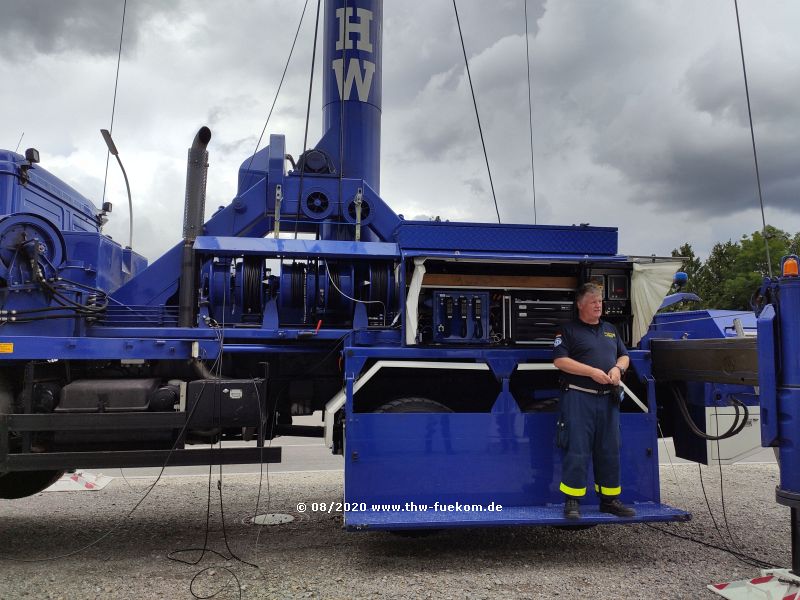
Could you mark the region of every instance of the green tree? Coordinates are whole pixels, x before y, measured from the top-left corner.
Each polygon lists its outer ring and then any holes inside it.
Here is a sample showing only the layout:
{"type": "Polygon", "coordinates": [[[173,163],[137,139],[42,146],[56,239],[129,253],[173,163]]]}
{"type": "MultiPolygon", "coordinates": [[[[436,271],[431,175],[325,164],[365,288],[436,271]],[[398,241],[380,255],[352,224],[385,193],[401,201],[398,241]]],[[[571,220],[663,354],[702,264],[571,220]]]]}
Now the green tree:
{"type": "MultiPolygon", "coordinates": [[[[716,244],[703,266],[699,279],[697,292],[703,300],[706,307],[711,308],[735,310],[751,310],[750,300],[753,293],[769,273],[767,265],[764,234],[759,230],[749,235],[743,235],[739,242],[730,241],[716,244]]],[[[793,236],[768,224],[766,232],[773,272],[776,276],[779,271],[781,258],[800,245],[800,234],[793,236]]]]}
{"type": "MultiPolygon", "coordinates": [[[[702,280],[703,263],[696,255],[690,243],[686,243],[670,252],[672,257],[679,257],[684,259],[681,270],[687,274],[688,278],[687,284],[680,291],[685,292],[692,292],[698,294],[698,286],[702,280]]],[[[670,312],[697,308],[697,304],[689,304],[681,302],[665,309],[666,312],[670,312]]],[[[674,293],[680,290],[673,286],[669,293],[674,293]]]]}
{"type": "Polygon", "coordinates": [[[725,287],[726,283],[735,277],[735,266],[741,250],[740,244],[729,241],[715,244],[702,269],[702,273],[699,277],[695,291],[703,301],[703,306],[707,308],[736,308],[733,306],[728,306],[731,302],[728,291],[725,287]]]}
{"type": "MultiPolygon", "coordinates": [[[[748,235],[743,235],[738,242],[729,241],[716,243],[704,263],[696,256],[690,242],[672,250],[672,256],[684,258],[683,269],[690,278],[683,291],[696,293],[702,300],[701,306],[705,308],[751,311],[750,301],[753,294],[769,274],[766,256],[764,232],[756,231],[748,235]]],[[[800,254],[800,232],[793,235],[768,224],[766,231],[773,276],[779,275],[781,258],[788,254],[800,254]]],[[[698,306],[687,306],[682,303],[666,310],[684,310],[698,306]]]]}

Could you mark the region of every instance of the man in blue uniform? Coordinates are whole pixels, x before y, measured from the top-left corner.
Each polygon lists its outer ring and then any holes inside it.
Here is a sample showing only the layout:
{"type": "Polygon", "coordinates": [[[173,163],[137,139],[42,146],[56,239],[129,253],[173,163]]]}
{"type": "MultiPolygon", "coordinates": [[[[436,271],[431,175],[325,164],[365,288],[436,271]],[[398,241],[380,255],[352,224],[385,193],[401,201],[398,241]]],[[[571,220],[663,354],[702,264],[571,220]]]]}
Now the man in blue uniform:
{"type": "Polygon", "coordinates": [[[602,289],[595,284],[587,283],[578,288],[576,295],[578,318],[562,327],[554,342],[554,365],[561,371],[562,379],[558,443],[564,450],[562,480],[559,488],[566,496],[564,515],[569,519],[580,519],[579,499],[586,494],[588,459],[592,457],[595,479],[595,489],[600,495],[600,510],[621,517],[635,517],[635,510],[620,503],[619,412],[618,384],[629,365],[628,353],[614,325],[601,320],[602,310],[602,289]]]}

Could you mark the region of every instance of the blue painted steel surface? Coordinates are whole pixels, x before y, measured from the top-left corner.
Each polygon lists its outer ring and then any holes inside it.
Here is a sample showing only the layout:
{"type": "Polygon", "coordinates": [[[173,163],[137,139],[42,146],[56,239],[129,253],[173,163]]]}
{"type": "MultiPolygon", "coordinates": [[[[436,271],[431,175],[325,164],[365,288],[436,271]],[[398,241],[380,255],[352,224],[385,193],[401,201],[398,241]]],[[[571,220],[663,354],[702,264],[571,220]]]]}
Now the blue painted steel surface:
{"type": "Polygon", "coordinates": [[[148,261],[142,256],[128,249],[124,249],[117,243],[105,236],[89,233],[63,232],[67,248],[67,256],[72,258],[62,270],[62,276],[112,293],[126,282],[135,274],[145,269],[148,261]]]}
{"type": "Polygon", "coordinates": [[[667,338],[676,338],[686,334],[692,339],[704,339],[728,337],[736,337],[734,320],[739,318],[745,331],[755,332],[757,324],[755,314],[751,311],[737,311],[708,309],[682,312],[660,313],[656,314],[650,327],[642,342],[642,348],[652,337],[667,338]]]}
{"type": "Polygon", "coordinates": [[[244,253],[257,256],[281,256],[300,258],[323,256],[329,258],[386,259],[397,259],[400,255],[398,246],[392,243],[372,242],[359,242],[324,240],[288,239],[221,237],[204,236],[196,238],[195,252],[212,254],[216,256],[239,256],[244,253]]]}
{"type": "Polygon", "coordinates": [[[37,214],[46,218],[62,231],[98,231],[97,211],[92,202],[65,183],[54,176],[39,165],[32,166],[28,171],[29,182],[23,185],[19,178],[21,165],[27,164],[24,156],[8,151],[0,150],[0,214],[27,213],[37,214]]]}
{"type": "Polygon", "coordinates": [[[659,310],[663,309],[681,302],[700,302],[702,301],[700,297],[693,293],[685,292],[679,292],[681,293],[676,293],[666,296],[660,305],[659,310]]]}
{"type": "MultiPolygon", "coordinates": [[[[517,364],[543,354],[541,350],[489,350],[477,348],[427,349],[383,349],[346,347],[345,352],[346,405],[345,450],[345,502],[360,504],[449,504],[457,502],[487,506],[494,502],[514,509],[512,521],[526,524],[559,522],[551,505],[563,503],[563,495],[559,491],[561,456],[555,445],[556,413],[521,413],[517,402],[510,392],[508,382],[517,364]],[[353,401],[353,386],[367,360],[377,358],[417,361],[433,358],[487,363],[501,384],[501,390],[490,413],[355,413],[353,401]]],[[[622,500],[655,507],[651,519],[647,511],[640,513],[637,520],[666,520],[686,518],[686,513],[661,506],[657,457],[656,414],[652,413],[624,413],[621,417],[622,500]]],[[[396,528],[431,527],[444,522],[456,526],[504,524],[504,517],[451,512],[447,515],[428,513],[379,515],[377,511],[352,511],[346,515],[346,527],[396,528]]]]}
{"type": "Polygon", "coordinates": [[[152,338],[140,339],[133,338],[121,339],[58,336],[56,337],[24,336],[16,335],[0,336],[0,343],[13,345],[13,350],[0,356],[0,360],[61,359],[88,360],[139,359],[182,359],[190,357],[192,340],[185,339],[181,340],[152,338]]]}
{"type": "Polygon", "coordinates": [[[777,393],[779,454],[781,476],[779,490],[800,495],[800,320],[797,315],[800,308],[800,279],[793,277],[780,278],[777,309],[779,328],[780,368],[778,372],[778,389],[777,393]]]}
{"type": "Polygon", "coordinates": [[[332,158],[337,171],[351,178],[363,179],[378,193],[380,185],[380,146],[382,91],[382,0],[330,0],[325,3],[323,66],[323,136],[316,147],[323,150],[332,158]],[[340,160],[340,146],[345,150],[340,160]]]}
{"type": "Polygon", "coordinates": [[[506,225],[471,223],[452,223],[404,222],[397,228],[396,239],[403,250],[416,249],[457,251],[520,252],[577,255],[615,255],[617,251],[617,228],[595,227],[528,225],[506,225]]]}
{"type": "Polygon", "coordinates": [[[758,350],[759,372],[759,386],[762,447],[770,447],[777,442],[779,433],[777,403],[777,389],[776,354],[778,350],[776,347],[775,332],[776,316],[774,306],[770,304],[765,307],[758,318],[758,350]]]}
{"type": "Polygon", "coordinates": [[[585,255],[553,254],[513,252],[442,250],[426,250],[401,248],[401,253],[404,258],[424,257],[438,260],[495,262],[500,261],[506,262],[513,261],[534,263],[539,262],[549,262],[567,264],[590,263],[624,263],[628,261],[627,257],[620,255],[613,256],[595,255],[585,255]]]}
{"type": "MultiPolygon", "coordinates": [[[[555,445],[556,413],[515,413],[369,414],[350,414],[347,419],[346,434],[345,500],[349,502],[392,503],[413,501],[417,503],[452,502],[477,503],[488,506],[492,501],[507,506],[527,506],[563,503],[563,496],[558,489],[561,471],[561,455],[555,445]]],[[[626,413],[621,416],[622,442],[622,500],[636,502],[659,502],[657,453],[652,414],[626,413]]],[[[594,488],[591,476],[588,487],[594,488]]]]}
{"type": "MultiPolygon", "coordinates": [[[[345,527],[350,530],[377,530],[505,526],[532,525],[575,526],[576,522],[565,519],[563,515],[563,506],[504,506],[501,510],[478,512],[459,510],[448,510],[434,511],[433,506],[424,511],[397,511],[390,505],[383,511],[379,505],[375,507],[369,505],[364,511],[358,510],[345,511],[344,516],[345,527]]],[[[685,521],[690,519],[689,513],[666,505],[654,503],[636,503],[635,508],[637,513],[635,517],[622,519],[606,513],[601,513],[597,504],[582,504],[580,525],[625,524],[641,522],[654,522],[685,521]]]]}

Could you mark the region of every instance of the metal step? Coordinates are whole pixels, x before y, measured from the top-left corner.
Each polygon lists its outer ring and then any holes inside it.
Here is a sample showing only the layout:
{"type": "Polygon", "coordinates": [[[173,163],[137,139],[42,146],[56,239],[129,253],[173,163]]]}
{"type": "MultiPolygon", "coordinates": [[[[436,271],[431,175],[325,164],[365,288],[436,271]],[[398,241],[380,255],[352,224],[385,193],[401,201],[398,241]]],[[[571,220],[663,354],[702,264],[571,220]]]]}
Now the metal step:
{"type": "Polygon", "coordinates": [[[366,511],[348,511],[344,513],[345,528],[349,530],[383,530],[422,529],[526,525],[579,526],[602,524],[624,524],[648,522],[686,521],[692,519],[689,513],[663,504],[649,503],[636,503],[630,504],[636,511],[636,517],[620,518],[607,513],[601,513],[597,504],[581,505],[581,520],[568,520],[563,517],[563,504],[558,504],[543,506],[524,506],[502,507],[502,510],[488,511],[468,511],[458,510],[454,504],[435,511],[432,505],[426,510],[373,510],[371,504],[366,511]]]}

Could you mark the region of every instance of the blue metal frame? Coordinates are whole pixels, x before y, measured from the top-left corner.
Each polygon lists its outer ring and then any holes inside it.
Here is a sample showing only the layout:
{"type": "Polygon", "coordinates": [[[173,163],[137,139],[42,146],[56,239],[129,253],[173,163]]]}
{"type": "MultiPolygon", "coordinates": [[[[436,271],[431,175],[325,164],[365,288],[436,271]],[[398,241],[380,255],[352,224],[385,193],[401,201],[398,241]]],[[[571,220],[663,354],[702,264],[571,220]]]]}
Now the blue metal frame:
{"type": "MultiPolygon", "coordinates": [[[[542,350],[493,350],[448,348],[446,359],[487,364],[501,382],[501,391],[489,413],[388,414],[355,412],[353,402],[353,387],[368,359],[415,361],[446,358],[442,353],[413,348],[347,348],[345,352],[346,405],[345,478],[345,526],[350,529],[390,529],[521,524],[567,524],[563,517],[563,494],[559,491],[561,456],[555,445],[556,413],[522,413],[509,390],[509,378],[518,364],[542,358],[542,350]],[[456,510],[407,510],[406,503],[432,507],[437,502],[443,505],[458,503],[488,507],[494,503],[504,507],[499,511],[467,512],[456,510]]],[[[626,413],[621,416],[623,500],[636,503],[637,517],[622,521],[599,512],[589,498],[581,523],[599,523],[686,520],[689,514],[662,504],[660,498],[655,410],[648,413],[626,413]]]]}

